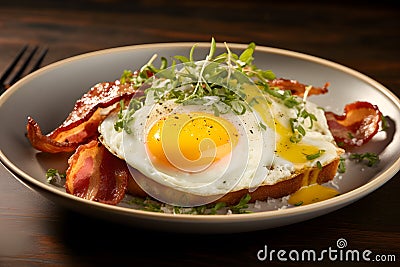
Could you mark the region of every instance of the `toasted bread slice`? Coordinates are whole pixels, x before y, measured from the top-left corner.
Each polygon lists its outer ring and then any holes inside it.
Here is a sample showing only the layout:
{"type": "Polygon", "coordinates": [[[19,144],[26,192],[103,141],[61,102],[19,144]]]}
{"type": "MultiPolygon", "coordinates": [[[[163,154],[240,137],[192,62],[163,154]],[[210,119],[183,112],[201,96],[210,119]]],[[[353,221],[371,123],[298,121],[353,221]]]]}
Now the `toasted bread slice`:
{"type": "Polygon", "coordinates": [[[254,202],[257,200],[265,201],[269,198],[280,198],[292,194],[298,190],[302,187],[314,184],[322,184],[330,181],[335,177],[340,160],[339,156],[338,158],[326,165],[321,168],[315,167],[314,168],[304,169],[300,172],[295,174],[290,177],[275,184],[271,185],[261,185],[255,190],[250,193],[248,189],[244,189],[228,193],[218,200],[218,202],[224,202],[229,205],[233,205],[239,202],[242,197],[248,193],[250,194],[251,198],[250,202],[254,202]]]}
{"type": "MultiPolygon", "coordinates": [[[[257,200],[263,201],[269,198],[280,198],[292,194],[297,191],[302,187],[314,184],[322,184],[330,181],[335,177],[340,160],[339,156],[332,161],[321,168],[315,167],[302,170],[283,180],[271,185],[261,185],[255,190],[251,192],[247,189],[244,189],[236,191],[231,191],[215,202],[224,202],[228,205],[234,205],[238,203],[242,197],[249,193],[251,197],[250,202],[254,202],[257,200]]],[[[128,181],[128,193],[135,196],[144,197],[147,195],[140,187],[133,178],[128,181]]]]}

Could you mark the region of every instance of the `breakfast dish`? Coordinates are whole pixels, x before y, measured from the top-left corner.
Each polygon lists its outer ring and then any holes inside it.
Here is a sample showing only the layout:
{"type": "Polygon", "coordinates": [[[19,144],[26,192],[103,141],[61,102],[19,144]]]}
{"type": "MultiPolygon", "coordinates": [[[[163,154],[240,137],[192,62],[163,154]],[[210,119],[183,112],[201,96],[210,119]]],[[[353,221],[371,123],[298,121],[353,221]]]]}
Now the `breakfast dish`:
{"type": "MultiPolygon", "coordinates": [[[[34,149],[26,136],[27,117],[32,117],[44,133],[49,133],[63,124],[66,118],[89,88],[97,88],[99,81],[111,81],[102,85],[112,86],[126,69],[139,70],[156,53],[167,58],[171,64],[176,55],[187,55],[194,43],[162,43],[130,46],[97,51],[62,60],[45,67],[23,79],[7,90],[0,98],[0,124],[4,126],[0,132],[0,161],[17,180],[30,189],[36,191],[57,204],[84,214],[89,214],[102,219],[115,221],[132,226],[177,232],[208,233],[229,233],[251,231],[271,228],[299,222],[323,215],[346,206],[375,191],[392,178],[400,168],[399,133],[395,127],[400,124],[400,101],[392,92],[374,80],[356,71],[334,62],[292,51],[261,46],[257,46],[253,54],[255,66],[263,70],[272,69],[276,77],[284,77],[289,80],[276,80],[277,84],[290,81],[323,87],[328,82],[328,93],[308,95],[307,100],[334,114],[341,114],[363,107],[371,111],[367,102],[377,106],[386,120],[384,129],[380,129],[368,142],[359,147],[349,148],[338,139],[337,143],[345,146],[345,153],[341,155],[338,171],[330,182],[300,190],[290,196],[293,204],[288,203],[289,197],[271,198],[266,201],[250,201],[246,195],[235,205],[213,204],[205,210],[204,205],[184,208],[168,205],[160,205],[160,202],[144,197],[134,197],[128,191],[118,204],[112,205],[83,198],[66,192],[64,185],[66,180],[63,176],[69,166],[68,161],[78,148],[72,148],[69,152],[49,153],[34,149]],[[302,194],[312,191],[317,196],[320,186],[337,190],[340,194],[326,200],[306,205],[302,194]],[[230,214],[226,216],[217,216],[213,214],[230,214]]],[[[199,43],[193,53],[193,58],[200,61],[205,59],[210,50],[210,43],[199,43]]],[[[230,51],[239,55],[249,47],[244,44],[229,44],[230,51]]],[[[226,52],[226,45],[217,42],[215,55],[226,52]]],[[[102,145],[102,149],[107,150],[105,161],[118,159],[102,145]]],[[[77,110],[81,117],[91,112],[87,105],[85,109],[77,110]]],[[[104,106],[109,99],[103,94],[103,100],[98,106],[104,106]]],[[[154,62],[154,66],[161,66],[161,61],[159,56],[154,62]]],[[[345,116],[339,115],[337,119],[340,123],[345,116]]],[[[89,138],[84,146],[90,146],[89,138]]],[[[65,127],[75,128],[64,123],[65,127]]],[[[93,103],[87,99],[86,104],[93,103]]],[[[120,104],[117,99],[115,105],[120,104]]]]}
{"type": "Polygon", "coordinates": [[[158,70],[153,64],[154,57],[137,71],[126,71],[117,81],[97,83],[76,103],[73,110],[62,125],[47,135],[43,134],[37,122],[29,116],[27,126],[27,136],[34,148],[47,153],[72,152],[66,172],[65,188],[68,193],[87,199],[114,205],[120,203],[127,193],[136,197],[149,198],[170,206],[187,207],[224,205],[232,206],[243,203],[288,197],[288,205],[295,206],[317,202],[339,195],[339,191],[331,187],[321,186],[334,178],[346,149],[363,146],[382,128],[381,121],[383,116],[377,106],[365,101],[359,101],[346,105],[343,116],[327,111],[309,100],[312,96],[328,93],[329,82],[320,87],[303,84],[297,81],[276,77],[272,71],[258,68],[253,62],[256,47],[253,42],[239,54],[234,54],[226,44],[226,52],[215,55],[216,44],[213,39],[206,60],[196,61],[192,57],[195,45],[188,56],[175,56],[181,63],[169,67],[164,57],[158,70]]]}

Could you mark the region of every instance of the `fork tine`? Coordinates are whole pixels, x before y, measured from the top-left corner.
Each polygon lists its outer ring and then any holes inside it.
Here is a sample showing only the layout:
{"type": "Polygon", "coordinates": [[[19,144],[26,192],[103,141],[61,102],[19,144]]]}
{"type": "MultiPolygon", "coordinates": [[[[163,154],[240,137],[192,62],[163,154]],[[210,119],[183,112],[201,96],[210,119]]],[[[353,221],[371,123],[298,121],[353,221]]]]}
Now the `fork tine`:
{"type": "Polygon", "coordinates": [[[0,84],[3,84],[8,77],[11,73],[17,64],[18,62],[21,58],[23,54],[24,54],[28,47],[28,45],[25,45],[20,51],[15,58],[10,64],[4,72],[2,76],[0,78],[0,84]]]}
{"type": "Polygon", "coordinates": [[[12,79],[10,80],[9,84],[11,85],[13,84],[21,78],[24,72],[27,67],[33,56],[36,52],[38,48],[36,45],[32,50],[28,56],[25,60],[23,64],[19,69],[14,75],[12,79]]]}
{"type": "Polygon", "coordinates": [[[22,63],[19,63],[28,49],[29,45],[25,45],[10,64],[0,78],[0,95],[2,95],[8,88],[25,75],[30,73],[40,68],[42,62],[48,51],[47,47],[43,49],[40,54],[36,58],[34,63],[30,63],[32,60],[35,54],[38,50],[38,46],[36,46],[30,51],[29,55],[25,56],[22,63]],[[29,64],[32,65],[32,66],[28,72],[25,71],[29,64]],[[9,76],[14,72],[14,76],[10,79],[9,76]],[[18,70],[15,69],[20,65],[18,70]]]}
{"type": "Polygon", "coordinates": [[[40,68],[41,65],[43,60],[46,55],[48,51],[48,50],[47,46],[45,49],[43,49],[30,70],[28,73],[31,73],[35,71],[40,68]]]}

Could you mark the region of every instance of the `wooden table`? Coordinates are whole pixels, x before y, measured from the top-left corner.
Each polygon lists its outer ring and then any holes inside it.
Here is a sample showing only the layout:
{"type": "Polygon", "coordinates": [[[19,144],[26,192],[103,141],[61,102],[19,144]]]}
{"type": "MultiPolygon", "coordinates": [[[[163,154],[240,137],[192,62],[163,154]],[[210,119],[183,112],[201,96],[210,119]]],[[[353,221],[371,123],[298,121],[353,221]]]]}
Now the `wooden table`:
{"type": "MultiPolygon", "coordinates": [[[[218,41],[245,43],[253,41],[257,44],[302,52],[334,61],[359,71],[378,81],[400,97],[400,9],[389,1],[374,1],[360,5],[351,1],[337,1],[333,4],[316,4],[312,1],[214,1],[209,0],[193,1],[133,1],[125,2],[116,0],[68,1],[28,1],[15,0],[0,4],[0,71],[2,71],[18,50],[26,43],[46,45],[50,51],[44,62],[45,65],[74,55],[106,48],[145,43],[181,41],[209,41],[213,35],[218,41]]],[[[271,249],[319,250],[335,246],[338,238],[346,238],[349,248],[362,250],[369,249],[375,254],[396,255],[397,265],[400,260],[400,186],[398,174],[378,190],[357,202],[330,214],[297,224],[263,231],[226,235],[195,235],[152,232],[91,217],[62,208],[30,190],[0,166],[0,266],[104,266],[178,266],[239,266],[275,264],[285,266],[299,264],[295,262],[266,261],[262,262],[257,259],[257,252],[266,245],[271,249]]],[[[327,260],[326,264],[346,264],[327,260]]]]}

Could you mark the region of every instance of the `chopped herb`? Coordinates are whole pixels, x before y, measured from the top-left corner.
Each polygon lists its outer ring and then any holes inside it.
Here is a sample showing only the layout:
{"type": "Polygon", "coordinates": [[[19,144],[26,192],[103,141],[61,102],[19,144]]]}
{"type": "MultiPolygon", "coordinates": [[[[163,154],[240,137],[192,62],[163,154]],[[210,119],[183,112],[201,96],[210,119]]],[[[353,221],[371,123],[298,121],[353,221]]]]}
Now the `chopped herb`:
{"type": "Polygon", "coordinates": [[[303,136],[305,136],[306,132],[303,126],[305,121],[308,119],[310,123],[309,129],[313,128],[314,121],[318,121],[315,115],[308,112],[305,108],[305,98],[302,102],[298,97],[292,95],[290,90],[283,90],[271,88],[270,89],[268,85],[264,85],[264,91],[273,96],[281,100],[282,100],[283,104],[288,107],[297,109],[297,118],[290,118],[290,124],[293,134],[289,141],[296,143],[301,141],[303,136]]]}
{"type": "Polygon", "coordinates": [[[203,205],[195,207],[189,208],[179,207],[175,206],[173,207],[175,215],[176,214],[186,214],[205,215],[214,215],[218,213],[216,212],[227,205],[223,202],[219,202],[214,205],[203,205]]]}
{"type": "Polygon", "coordinates": [[[291,128],[293,134],[290,139],[291,142],[296,143],[300,142],[305,134],[306,136],[306,131],[304,128],[304,124],[307,119],[308,119],[310,124],[308,128],[308,129],[312,129],[313,125],[314,125],[314,121],[318,121],[315,115],[311,113],[308,112],[305,108],[305,100],[302,101],[304,102],[297,102],[296,106],[295,104],[294,106],[297,110],[297,117],[295,118],[290,118],[289,121],[291,128]]]}
{"type": "Polygon", "coordinates": [[[281,100],[282,100],[284,105],[290,108],[292,108],[296,106],[301,104],[302,103],[298,101],[297,97],[293,96],[290,90],[283,90],[272,88],[271,89],[267,86],[268,87],[264,87],[264,91],[273,96],[281,100]]]}
{"type": "Polygon", "coordinates": [[[311,129],[313,126],[313,122],[318,120],[314,114],[310,113],[304,109],[303,109],[299,112],[299,116],[303,118],[305,119],[303,120],[309,119],[310,123],[309,129],[311,129]]]}
{"type": "Polygon", "coordinates": [[[226,203],[222,202],[219,202],[215,204],[215,206],[210,209],[210,213],[209,214],[213,215],[217,214],[217,211],[225,207],[226,207],[226,203]]]}
{"type": "Polygon", "coordinates": [[[306,159],[309,160],[313,160],[321,156],[325,151],[326,150],[319,150],[317,153],[313,154],[304,154],[306,155],[306,159]]]}
{"type": "Polygon", "coordinates": [[[386,131],[389,127],[388,119],[383,115],[381,117],[381,131],[386,131]]]}
{"type": "Polygon", "coordinates": [[[293,134],[290,138],[290,141],[293,143],[297,143],[301,141],[302,140],[302,136],[299,132],[298,130],[295,130],[293,134]]]}
{"type": "Polygon", "coordinates": [[[371,167],[379,163],[380,160],[378,155],[374,153],[368,152],[366,153],[361,154],[357,153],[354,153],[350,154],[349,158],[353,160],[355,160],[359,162],[365,162],[368,167],[371,167]]]}
{"type": "Polygon", "coordinates": [[[300,201],[296,203],[295,202],[294,206],[300,206],[305,202],[302,201],[300,201]]]}
{"type": "Polygon", "coordinates": [[[215,204],[208,204],[195,207],[190,207],[170,206],[148,197],[146,198],[132,197],[127,203],[131,205],[137,205],[142,210],[154,212],[164,213],[166,211],[162,208],[170,209],[175,214],[182,214],[205,215],[216,215],[219,210],[226,207],[226,202],[219,202],[215,204]]]}
{"type": "Polygon", "coordinates": [[[344,147],[345,143],[343,141],[339,141],[338,143],[337,141],[337,145],[340,147],[344,147]]]}
{"type": "Polygon", "coordinates": [[[316,164],[318,169],[321,170],[322,170],[323,167],[320,161],[317,161],[316,164]]]}
{"type": "Polygon", "coordinates": [[[173,207],[174,213],[175,214],[182,214],[181,207],[175,206],[173,207]]]}
{"type": "Polygon", "coordinates": [[[195,214],[202,215],[206,214],[207,208],[207,206],[205,205],[201,205],[203,206],[193,207],[192,209],[192,213],[195,214]]]}
{"type": "MultiPolygon", "coordinates": [[[[299,103],[295,97],[293,96],[289,96],[291,97],[286,98],[283,103],[284,103],[284,105],[290,108],[292,108],[298,105],[299,105],[299,103]]],[[[287,90],[286,90],[285,92],[291,92],[287,90]]]]}
{"type": "Polygon", "coordinates": [[[161,209],[162,204],[158,202],[149,198],[147,198],[143,199],[138,197],[135,197],[131,200],[130,200],[129,204],[135,204],[142,207],[141,208],[142,210],[154,212],[163,212],[161,209]]]}
{"type": "Polygon", "coordinates": [[[54,185],[59,186],[63,186],[64,182],[65,183],[64,179],[66,178],[66,174],[64,173],[60,173],[57,169],[51,168],[49,168],[46,173],[47,182],[54,185]]]}
{"type": "Polygon", "coordinates": [[[342,157],[340,157],[340,159],[338,167],[338,172],[340,173],[344,173],[346,172],[346,168],[345,161],[346,159],[342,157]]]}
{"type": "Polygon", "coordinates": [[[144,209],[150,211],[158,212],[162,212],[161,208],[161,204],[158,203],[153,201],[145,201],[144,209]]]}
{"type": "Polygon", "coordinates": [[[230,207],[231,212],[237,214],[246,213],[250,213],[250,211],[246,210],[248,207],[248,202],[249,202],[251,198],[250,194],[246,194],[246,195],[242,197],[238,204],[235,205],[230,207]]]}

